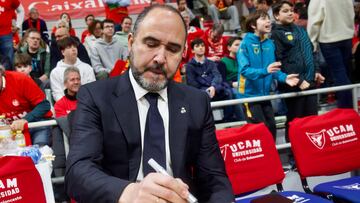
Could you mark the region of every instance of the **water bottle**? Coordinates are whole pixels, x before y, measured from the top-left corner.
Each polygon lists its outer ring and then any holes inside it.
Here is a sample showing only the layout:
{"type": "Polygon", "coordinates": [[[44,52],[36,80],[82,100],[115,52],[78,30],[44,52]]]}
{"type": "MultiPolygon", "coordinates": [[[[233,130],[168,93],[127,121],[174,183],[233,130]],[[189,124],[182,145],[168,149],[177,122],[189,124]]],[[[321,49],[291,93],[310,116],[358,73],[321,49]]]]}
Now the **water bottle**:
{"type": "Polygon", "coordinates": [[[14,138],[15,141],[19,147],[25,147],[26,145],[25,141],[25,137],[21,130],[17,130],[14,138]]]}

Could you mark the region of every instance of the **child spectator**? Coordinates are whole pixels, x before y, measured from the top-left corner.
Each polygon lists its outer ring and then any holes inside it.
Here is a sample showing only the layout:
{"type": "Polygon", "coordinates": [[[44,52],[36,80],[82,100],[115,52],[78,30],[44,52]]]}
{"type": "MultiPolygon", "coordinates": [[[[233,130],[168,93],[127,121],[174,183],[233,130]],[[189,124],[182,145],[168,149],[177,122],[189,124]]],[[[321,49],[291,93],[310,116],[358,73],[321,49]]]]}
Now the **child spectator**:
{"type": "Polygon", "coordinates": [[[40,88],[42,85],[42,81],[39,79],[35,77],[31,77],[30,73],[32,70],[32,61],[31,56],[26,53],[16,53],[15,55],[14,64],[15,70],[18,72],[24,73],[26,75],[32,78],[36,83],[40,88]]]}
{"type": "MultiPolygon", "coordinates": [[[[246,28],[248,32],[245,36],[240,46],[237,56],[239,67],[239,80],[238,89],[240,98],[244,98],[260,96],[265,96],[270,94],[270,88],[274,78],[280,82],[289,84],[291,86],[295,86],[299,81],[296,74],[287,75],[280,71],[281,62],[275,62],[275,47],[272,41],[265,36],[271,31],[271,22],[268,14],[263,10],[258,10],[251,14],[250,14],[246,22],[246,28]]],[[[247,121],[251,123],[257,123],[264,122],[268,128],[276,141],[276,128],[273,109],[270,101],[260,101],[262,102],[244,103],[244,111],[247,121]]]]}
{"type": "MultiPolygon", "coordinates": [[[[294,24],[294,17],[293,4],[288,1],[282,1],[273,6],[273,12],[276,23],[273,27],[271,35],[276,47],[276,59],[282,63],[281,71],[287,74],[299,74],[299,82],[297,86],[292,86],[285,84],[279,84],[278,88],[280,92],[295,92],[308,89],[312,89],[316,87],[315,76],[315,67],[313,55],[313,46],[304,28],[294,24]]],[[[311,115],[317,115],[318,111],[317,106],[317,95],[308,95],[306,96],[296,97],[284,99],[287,109],[286,118],[287,116],[286,125],[286,136],[288,140],[288,124],[295,118],[299,118],[311,115]]],[[[323,83],[324,79],[319,72],[316,77],[323,83]]]]}
{"type": "Polygon", "coordinates": [[[81,83],[81,78],[79,69],[75,67],[68,67],[64,72],[64,81],[65,91],[64,89],[65,96],[64,96],[58,101],[54,104],[55,114],[56,118],[66,116],[72,111],[76,109],[77,102],[76,95],[80,87],[81,83]]]}
{"type": "Polygon", "coordinates": [[[71,37],[67,37],[59,41],[58,44],[61,52],[65,59],[59,61],[56,66],[52,71],[50,75],[51,88],[54,100],[57,101],[62,98],[65,94],[64,93],[64,72],[67,68],[72,67],[76,67],[79,69],[82,81],[80,82],[83,84],[87,84],[87,83],[95,81],[95,77],[93,69],[91,66],[81,61],[78,57],[78,51],[77,49],[78,43],[75,39],[71,37]]]}
{"type": "Polygon", "coordinates": [[[230,37],[227,43],[227,48],[229,52],[229,55],[222,58],[221,61],[225,64],[226,70],[226,81],[233,87],[237,87],[238,73],[238,64],[236,58],[236,54],[238,51],[242,38],[240,37],[230,37]]]}
{"type": "MultiPolygon", "coordinates": [[[[231,90],[227,83],[222,81],[222,77],[218,70],[215,62],[208,60],[205,56],[205,44],[203,40],[198,38],[191,41],[191,47],[194,54],[194,58],[186,65],[187,70],[186,72],[187,80],[187,84],[196,88],[203,90],[207,92],[212,101],[225,100],[232,99],[233,97],[231,90]]],[[[233,120],[233,106],[228,106],[224,108],[224,121],[229,121],[233,120]]]]}

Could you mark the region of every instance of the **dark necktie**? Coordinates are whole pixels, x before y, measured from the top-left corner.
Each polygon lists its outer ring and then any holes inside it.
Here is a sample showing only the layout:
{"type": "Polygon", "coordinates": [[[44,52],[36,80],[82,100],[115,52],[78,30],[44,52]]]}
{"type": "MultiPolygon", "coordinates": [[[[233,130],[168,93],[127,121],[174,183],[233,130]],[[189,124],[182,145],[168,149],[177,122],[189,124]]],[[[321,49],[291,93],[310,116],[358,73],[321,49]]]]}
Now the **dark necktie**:
{"type": "Polygon", "coordinates": [[[163,167],[166,169],[166,164],[165,141],[165,133],[163,121],[157,106],[159,93],[147,93],[145,96],[150,105],[147,115],[145,129],[144,139],[143,160],[143,169],[144,177],[151,172],[156,172],[149,166],[148,161],[151,157],[156,161],[163,167]]]}

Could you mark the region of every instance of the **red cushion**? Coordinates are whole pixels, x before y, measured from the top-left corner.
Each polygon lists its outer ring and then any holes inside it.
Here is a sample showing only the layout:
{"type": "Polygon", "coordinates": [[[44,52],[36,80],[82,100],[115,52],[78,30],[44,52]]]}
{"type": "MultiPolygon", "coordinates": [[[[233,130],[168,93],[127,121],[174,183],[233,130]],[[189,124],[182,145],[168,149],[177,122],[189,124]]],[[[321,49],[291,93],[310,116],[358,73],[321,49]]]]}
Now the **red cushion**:
{"type": "Polygon", "coordinates": [[[297,167],[298,167],[299,173],[302,177],[325,175],[332,175],[349,171],[360,168],[360,142],[359,138],[360,134],[360,117],[353,109],[336,109],[319,116],[312,116],[296,119],[289,124],[289,135],[297,167]]]}
{"type": "Polygon", "coordinates": [[[232,128],[221,130],[217,130],[216,134],[224,161],[225,161],[226,170],[233,188],[234,194],[240,194],[256,190],[277,183],[281,183],[285,175],[284,174],[278,153],[275,147],[274,141],[271,134],[265,125],[262,123],[260,124],[247,124],[238,128],[232,128]]]}
{"type": "Polygon", "coordinates": [[[38,171],[37,171],[33,162],[30,157],[6,156],[0,158],[0,202],[27,202],[46,203],[45,195],[41,178],[38,171]]]}

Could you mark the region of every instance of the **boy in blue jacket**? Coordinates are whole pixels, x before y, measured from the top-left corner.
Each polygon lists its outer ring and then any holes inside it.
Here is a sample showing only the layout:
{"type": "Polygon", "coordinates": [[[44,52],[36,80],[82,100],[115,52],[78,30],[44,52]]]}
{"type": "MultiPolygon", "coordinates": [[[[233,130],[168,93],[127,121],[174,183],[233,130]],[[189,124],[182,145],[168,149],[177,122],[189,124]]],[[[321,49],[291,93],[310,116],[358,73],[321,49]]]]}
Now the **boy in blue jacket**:
{"type": "MultiPolygon", "coordinates": [[[[274,78],[275,79],[282,83],[286,83],[290,86],[295,86],[298,82],[297,74],[292,74],[288,75],[280,71],[281,62],[275,62],[275,47],[272,41],[267,38],[267,34],[271,32],[271,22],[269,16],[265,11],[259,10],[249,15],[249,16],[246,22],[246,28],[248,32],[245,36],[240,46],[237,56],[239,66],[238,89],[240,98],[246,98],[260,96],[265,96],[270,94],[270,88],[274,78]]],[[[244,112],[249,123],[257,123],[264,122],[272,134],[275,141],[276,139],[276,128],[273,109],[270,101],[261,101],[263,102],[244,103],[244,112]]]]}
{"type": "MultiPolygon", "coordinates": [[[[288,1],[281,1],[273,6],[273,14],[276,22],[273,26],[271,33],[271,37],[275,43],[276,49],[275,55],[277,60],[281,61],[282,65],[280,70],[287,74],[293,74],[295,73],[299,75],[299,83],[295,86],[290,86],[286,84],[278,84],[279,91],[284,93],[293,92],[316,88],[316,83],[323,83],[325,78],[320,73],[316,73],[313,52],[312,44],[309,37],[304,29],[294,24],[294,15],[293,4],[288,1]]],[[[317,95],[309,95],[305,96],[288,98],[284,100],[287,108],[286,118],[287,116],[286,127],[286,139],[288,142],[288,123],[297,117],[303,117],[311,115],[317,115],[318,111],[317,106],[317,95]]]]}

